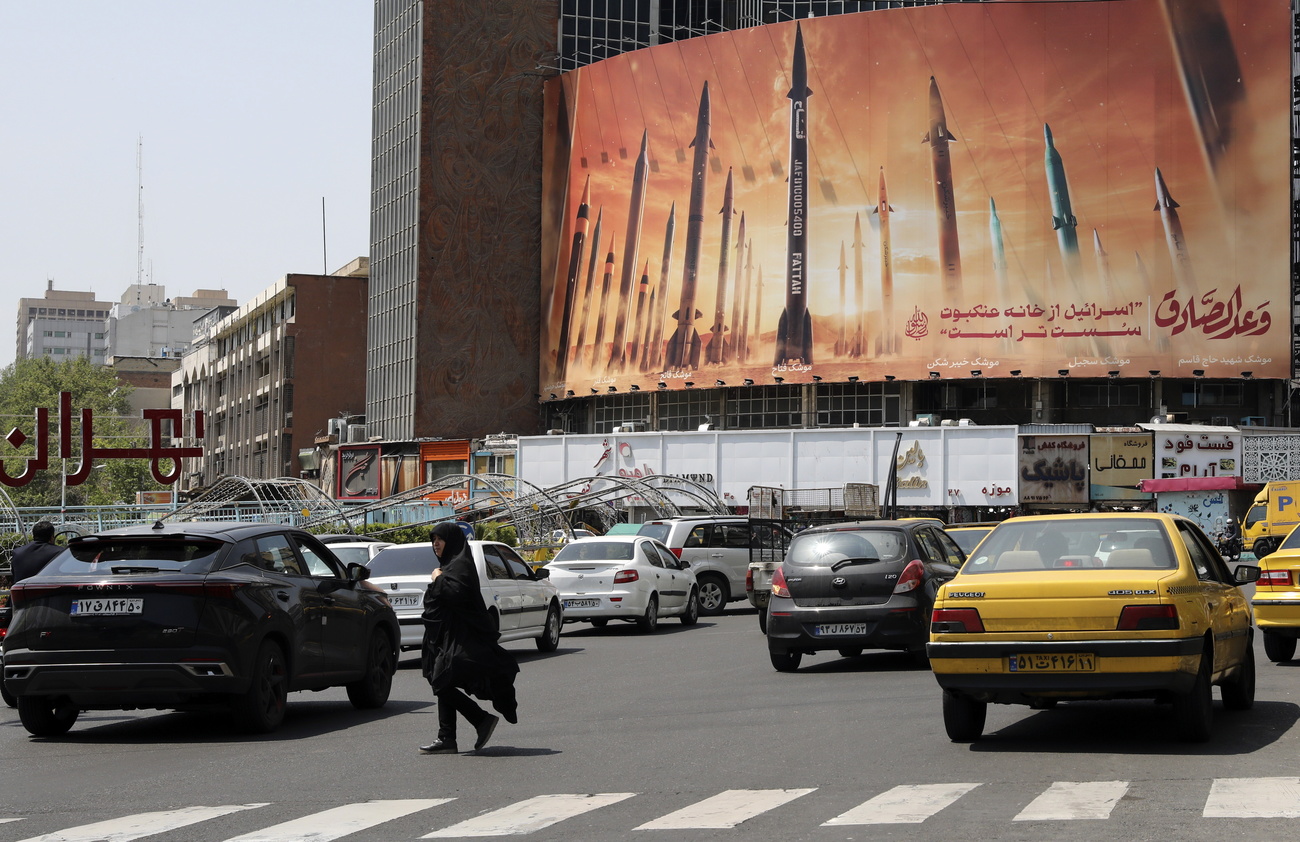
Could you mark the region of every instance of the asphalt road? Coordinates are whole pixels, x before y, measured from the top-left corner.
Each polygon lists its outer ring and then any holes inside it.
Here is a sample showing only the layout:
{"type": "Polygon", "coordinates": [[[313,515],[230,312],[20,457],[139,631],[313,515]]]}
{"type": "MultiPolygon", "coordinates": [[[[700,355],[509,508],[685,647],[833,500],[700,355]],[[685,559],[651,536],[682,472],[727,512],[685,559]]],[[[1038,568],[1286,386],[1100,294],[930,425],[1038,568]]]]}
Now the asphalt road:
{"type": "MultiPolygon", "coordinates": [[[[354,712],[342,691],[292,695],[286,723],[274,736],[250,738],[233,731],[222,715],[155,712],[87,712],[64,738],[29,738],[13,710],[0,707],[0,840],[199,842],[226,840],[406,840],[524,833],[533,840],[893,840],[1293,839],[1300,808],[1299,668],[1258,661],[1258,700],[1252,712],[1228,713],[1216,701],[1214,738],[1194,747],[1173,740],[1167,708],[1140,702],[1064,704],[1052,711],[991,707],[984,739],[970,746],[953,744],[944,736],[939,691],[931,675],[900,654],[873,651],[849,660],[830,652],[808,658],[794,675],[773,671],[753,612],[739,607],[689,628],[669,619],[650,637],[627,625],[567,625],[558,652],[542,656],[529,641],[506,644],[520,659],[520,724],[502,726],[482,753],[423,757],[416,748],[436,734],[436,709],[415,659],[405,656],[388,706],[377,712],[354,712]]],[[[462,722],[461,746],[473,744],[462,722]]]]}

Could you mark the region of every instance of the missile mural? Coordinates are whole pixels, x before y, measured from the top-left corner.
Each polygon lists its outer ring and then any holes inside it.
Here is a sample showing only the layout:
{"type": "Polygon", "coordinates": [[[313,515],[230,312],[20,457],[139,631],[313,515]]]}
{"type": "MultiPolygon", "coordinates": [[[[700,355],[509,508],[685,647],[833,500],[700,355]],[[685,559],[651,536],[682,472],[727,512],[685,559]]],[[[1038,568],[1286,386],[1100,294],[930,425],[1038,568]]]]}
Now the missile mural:
{"type": "Polygon", "coordinates": [[[1056,233],[1064,267],[1067,275],[1073,282],[1077,291],[1082,292],[1082,276],[1079,246],[1077,236],[1077,220],[1072,211],[1069,188],[1061,156],[1054,146],[1054,139],[1049,125],[1044,123],[1045,152],[1045,169],[1052,210],[1052,224],[1056,233]]]}
{"type": "Polygon", "coordinates": [[[1009,285],[1009,275],[1002,227],[994,199],[990,196],[989,203],[989,213],[990,237],[993,255],[993,267],[997,283],[998,294],[1006,300],[1010,294],[1009,285]]]}
{"type": "Polygon", "coordinates": [[[1103,249],[1098,230],[1094,227],[1093,232],[1094,249],[1096,258],[1099,278],[1102,292],[1108,294],[1113,290],[1113,281],[1108,253],[1103,249]]]}
{"type": "Polygon", "coordinates": [[[724,202],[721,210],[722,220],[717,289],[716,289],[714,322],[710,334],[707,351],[707,361],[711,364],[722,364],[727,362],[725,313],[726,305],[726,287],[730,246],[731,222],[734,212],[733,170],[729,167],[724,193],[724,202]]]}
{"type": "Polygon", "coordinates": [[[736,247],[736,258],[732,296],[731,317],[729,322],[731,335],[726,353],[734,359],[738,359],[740,331],[742,290],[743,281],[742,272],[745,254],[746,240],[746,219],[743,211],[739,219],[736,247]]]}
{"type": "Polygon", "coordinates": [[[894,209],[889,205],[884,170],[881,166],[879,176],[878,203],[872,212],[877,216],[880,240],[881,270],[880,288],[881,296],[883,341],[881,351],[887,355],[900,351],[895,325],[893,284],[892,239],[890,224],[890,216],[894,209]]]}
{"type": "Polygon", "coordinates": [[[695,136],[690,145],[694,150],[683,273],[683,280],[679,308],[673,315],[678,324],[668,342],[665,354],[665,367],[679,369],[693,369],[698,367],[701,341],[693,323],[703,315],[695,307],[695,300],[702,240],[703,207],[707,176],[709,151],[712,147],[710,136],[710,110],[708,85],[705,81],[701,94],[695,136]]]}
{"type": "Polygon", "coordinates": [[[797,23],[791,75],[791,88],[787,96],[791,100],[790,117],[790,166],[788,184],[787,251],[785,307],[778,321],[774,357],[775,366],[794,361],[810,366],[813,362],[813,342],[811,314],[808,308],[808,234],[807,230],[808,192],[808,99],[812,92],[807,85],[807,68],[801,26],[797,23]]]}
{"type": "Polygon", "coordinates": [[[848,349],[850,357],[859,358],[865,353],[866,333],[866,313],[863,250],[865,246],[862,240],[860,214],[855,213],[854,240],[853,244],[854,254],[855,301],[856,311],[855,325],[848,349]]]}
{"type": "Polygon", "coordinates": [[[758,268],[758,273],[756,291],[755,318],[754,323],[754,336],[761,336],[761,324],[763,293],[763,272],[761,263],[758,268]]]}
{"type": "Polygon", "coordinates": [[[1173,267],[1176,286],[1183,292],[1192,291],[1196,288],[1186,241],[1177,210],[1180,205],[1171,197],[1161,171],[1157,166],[1155,173],[1157,201],[1155,208],[1160,214],[1173,267]]]}
{"type": "Polygon", "coordinates": [[[566,379],[571,325],[576,299],[578,275],[582,266],[583,248],[589,222],[590,176],[587,176],[578,210],[565,288],[565,299],[561,317],[556,360],[556,379],[562,381],[566,379]]]}
{"type": "Polygon", "coordinates": [[[599,257],[598,252],[600,241],[603,216],[603,206],[598,212],[596,223],[593,230],[590,255],[584,287],[581,316],[579,320],[579,327],[575,357],[578,364],[582,363],[585,350],[586,335],[590,314],[590,307],[594,286],[594,278],[599,257]]]}
{"type": "Polygon", "coordinates": [[[628,363],[637,363],[639,348],[642,342],[647,296],[649,292],[648,259],[644,265],[638,289],[635,318],[632,323],[629,357],[628,363]]]}
{"type": "Polygon", "coordinates": [[[613,274],[614,270],[615,254],[613,244],[615,237],[611,235],[611,246],[606,258],[602,283],[595,335],[593,341],[592,361],[594,365],[603,358],[603,343],[613,274]]]}
{"type": "Polygon", "coordinates": [[[632,289],[635,277],[635,265],[638,255],[648,174],[648,130],[643,130],[641,145],[634,169],[628,219],[628,228],[625,235],[623,262],[620,280],[618,303],[608,370],[614,372],[621,372],[625,366],[627,350],[627,322],[632,299],[632,289]]]}
{"type": "MultiPolygon", "coordinates": [[[[657,308],[657,292],[659,284],[651,287],[649,297],[647,302],[644,329],[644,333],[641,340],[641,350],[639,366],[639,371],[647,371],[652,354],[652,348],[655,340],[652,332],[657,308]]],[[[647,262],[647,274],[648,272],[648,260],[647,262]]]]}
{"type": "Polygon", "coordinates": [[[961,299],[962,281],[960,252],[949,144],[954,139],[947,128],[943,103],[935,78],[931,75],[929,91],[929,129],[922,142],[931,145],[931,167],[934,184],[942,283],[945,300],[959,303],[961,299]]]}
{"type": "Polygon", "coordinates": [[[675,229],[675,202],[672,203],[666,227],[659,285],[659,304],[653,320],[651,331],[652,344],[650,348],[650,353],[643,357],[643,370],[648,371],[661,365],[663,358],[663,332],[666,319],[670,288],[670,269],[675,229]]]}
{"type": "Polygon", "coordinates": [[[839,270],[839,309],[838,320],[839,326],[838,337],[834,346],[834,352],[836,356],[843,355],[847,349],[847,333],[848,311],[846,295],[846,278],[847,268],[844,242],[841,240],[839,270]]]}
{"type": "Polygon", "coordinates": [[[743,298],[741,306],[742,311],[740,331],[740,335],[737,345],[737,359],[742,362],[747,361],[749,356],[749,342],[750,304],[751,286],[753,278],[753,244],[751,240],[746,243],[745,268],[745,280],[743,298]]]}

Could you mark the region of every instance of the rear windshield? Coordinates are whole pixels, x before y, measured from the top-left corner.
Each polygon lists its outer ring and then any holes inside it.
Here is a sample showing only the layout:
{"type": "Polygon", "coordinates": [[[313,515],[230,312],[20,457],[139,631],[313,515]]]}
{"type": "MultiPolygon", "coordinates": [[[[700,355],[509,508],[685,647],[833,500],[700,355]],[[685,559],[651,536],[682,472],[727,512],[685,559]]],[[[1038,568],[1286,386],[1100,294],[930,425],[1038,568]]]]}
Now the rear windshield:
{"type": "Polygon", "coordinates": [[[587,541],[583,540],[571,543],[564,546],[555,556],[554,561],[607,560],[619,561],[633,560],[635,542],[587,541]]]}
{"type": "Polygon", "coordinates": [[[429,575],[438,565],[438,559],[430,545],[419,545],[414,547],[400,548],[391,548],[383,550],[367,563],[372,576],[400,576],[429,575]]]}
{"type": "Polygon", "coordinates": [[[907,550],[906,534],[900,530],[861,530],[806,534],[796,536],[792,542],[785,558],[786,564],[812,566],[835,566],[841,562],[857,563],[892,562],[902,560],[907,550]]]}
{"type": "Polygon", "coordinates": [[[1007,521],[994,529],[979,546],[976,553],[962,568],[962,574],[1034,570],[1125,569],[1174,569],[1178,562],[1160,520],[1088,518],[1084,519],[1058,518],[1050,520],[1007,521]]]}
{"type": "Polygon", "coordinates": [[[365,547],[342,547],[335,545],[327,545],[336,557],[345,565],[352,563],[366,564],[370,557],[369,549],[365,547]]]}
{"type": "Polygon", "coordinates": [[[636,534],[654,539],[664,543],[666,542],[671,528],[671,524],[659,523],[647,523],[640,527],[636,534]]]}
{"type": "Polygon", "coordinates": [[[82,574],[86,573],[117,574],[172,572],[203,574],[213,569],[222,549],[228,545],[220,541],[190,538],[152,538],[125,537],[76,542],[42,569],[42,574],[82,574]]]}

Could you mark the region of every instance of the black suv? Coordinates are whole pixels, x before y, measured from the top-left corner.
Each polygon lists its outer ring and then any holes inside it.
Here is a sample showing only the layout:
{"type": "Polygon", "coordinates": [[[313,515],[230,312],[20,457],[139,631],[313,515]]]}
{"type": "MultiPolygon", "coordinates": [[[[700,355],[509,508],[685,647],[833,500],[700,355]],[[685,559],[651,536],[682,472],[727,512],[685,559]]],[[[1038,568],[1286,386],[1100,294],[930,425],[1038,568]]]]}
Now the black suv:
{"type": "Polygon", "coordinates": [[[362,564],[342,565],[321,542],[304,531],[280,524],[157,523],[78,537],[40,573],[12,587],[14,616],[4,643],[4,684],[17,699],[21,723],[35,736],[66,733],[82,709],[187,709],[222,704],[230,706],[248,731],[269,732],[280,726],[288,692],[343,685],[356,708],[375,708],[386,704],[396,666],[399,631],[395,614],[383,594],[363,581],[369,572],[362,564]]]}
{"type": "Polygon", "coordinates": [[[926,520],[856,522],[819,527],[800,532],[793,538],[783,564],[773,576],[766,631],[771,662],[779,672],[798,670],[803,655],[825,650],[837,650],[843,657],[857,656],[864,648],[906,650],[923,661],[934,599],[939,586],[953,577],[966,559],[964,553],[937,523],[926,520]]]}

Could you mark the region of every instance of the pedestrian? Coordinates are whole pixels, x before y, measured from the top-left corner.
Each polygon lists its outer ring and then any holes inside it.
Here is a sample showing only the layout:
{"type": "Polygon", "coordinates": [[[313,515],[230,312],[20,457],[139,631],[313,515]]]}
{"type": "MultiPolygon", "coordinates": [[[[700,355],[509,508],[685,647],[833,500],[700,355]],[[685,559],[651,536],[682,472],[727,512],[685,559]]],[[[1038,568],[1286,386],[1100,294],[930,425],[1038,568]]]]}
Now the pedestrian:
{"type": "Polygon", "coordinates": [[[435,742],[419,747],[422,754],[450,754],[458,752],[456,738],[457,712],[476,729],[475,751],[485,747],[500,719],[482,709],[465,694],[487,701],[511,724],[517,722],[514,680],[519,668],[513,656],[498,644],[499,633],[484,603],[478,573],[467,541],[458,526],[444,522],[433,529],[432,545],[441,565],[432,572],[432,582],[425,592],[423,617],[425,628],[422,656],[422,669],[437,698],[439,728],[435,742]]]}
{"type": "Polygon", "coordinates": [[[14,584],[39,573],[49,561],[62,552],[63,548],[54,543],[54,524],[43,520],[35,524],[32,531],[32,541],[14,550],[12,558],[11,569],[14,584]]]}

